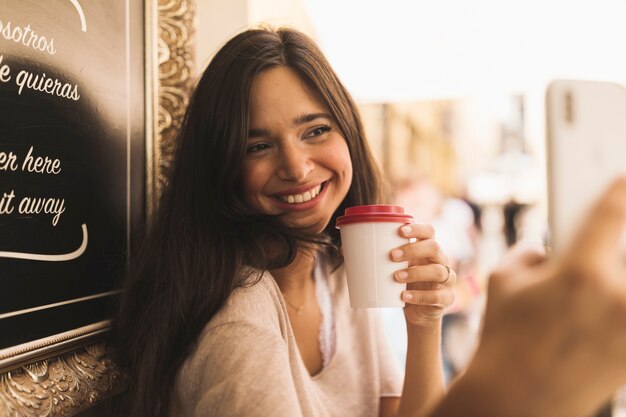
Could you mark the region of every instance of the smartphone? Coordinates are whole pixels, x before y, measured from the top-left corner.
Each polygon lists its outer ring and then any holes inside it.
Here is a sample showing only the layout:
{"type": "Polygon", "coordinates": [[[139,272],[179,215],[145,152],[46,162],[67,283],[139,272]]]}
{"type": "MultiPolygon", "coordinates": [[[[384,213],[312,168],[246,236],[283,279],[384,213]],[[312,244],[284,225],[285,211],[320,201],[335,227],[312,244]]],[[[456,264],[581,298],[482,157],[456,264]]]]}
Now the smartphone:
{"type": "MultiPolygon", "coordinates": [[[[589,210],[592,204],[618,175],[626,173],[626,90],[622,85],[605,82],[570,80],[555,80],[548,85],[546,97],[548,200],[549,232],[548,244],[554,252],[559,252],[566,246],[576,231],[581,219],[589,210]]],[[[626,228],[622,240],[622,246],[626,249],[626,228]]]]}

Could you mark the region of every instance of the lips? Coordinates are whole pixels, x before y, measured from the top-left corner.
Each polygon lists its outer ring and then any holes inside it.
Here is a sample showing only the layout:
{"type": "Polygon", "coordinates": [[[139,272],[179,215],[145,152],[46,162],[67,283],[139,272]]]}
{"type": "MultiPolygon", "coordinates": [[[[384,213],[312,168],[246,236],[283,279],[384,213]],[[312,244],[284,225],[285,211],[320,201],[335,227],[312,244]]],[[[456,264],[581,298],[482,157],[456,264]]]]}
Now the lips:
{"type": "Polygon", "coordinates": [[[278,196],[279,199],[289,204],[298,204],[302,203],[307,202],[316,197],[320,192],[323,184],[319,184],[304,192],[278,196]]]}
{"type": "Polygon", "coordinates": [[[326,185],[327,181],[311,186],[306,186],[292,189],[273,195],[273,197],[278,206],[282,208],[291,210],[306,209],[315,205],[319,201],[326,190],[326,185]]]}

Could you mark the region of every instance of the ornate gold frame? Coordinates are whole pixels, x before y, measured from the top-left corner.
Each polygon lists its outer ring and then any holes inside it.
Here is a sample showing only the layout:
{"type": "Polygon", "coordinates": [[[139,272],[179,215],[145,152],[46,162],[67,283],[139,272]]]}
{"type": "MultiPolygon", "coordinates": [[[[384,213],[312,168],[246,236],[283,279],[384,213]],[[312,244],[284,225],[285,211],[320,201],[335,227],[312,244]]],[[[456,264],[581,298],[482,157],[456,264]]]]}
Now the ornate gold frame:
{"type": "MultiPolygon", "coordinates": [[[[4,361],[10,360],[10,370],[0,374],[0,417],[70,416],[90,407],[102,399],[112,395],[122,387],[123,375],[108,355],[104,338],[110,327],[110,322],[102,322],[44,340],[35,342],[11,353],[11,357],[0,358],[0,370],[4,361]]],[[[146,194],[147,216],[152,215],[163,187],[165,175],[170,165],[175,139],[193,82],[193,66],[194,0],[145,0],[146,136],[146,194]]]]}

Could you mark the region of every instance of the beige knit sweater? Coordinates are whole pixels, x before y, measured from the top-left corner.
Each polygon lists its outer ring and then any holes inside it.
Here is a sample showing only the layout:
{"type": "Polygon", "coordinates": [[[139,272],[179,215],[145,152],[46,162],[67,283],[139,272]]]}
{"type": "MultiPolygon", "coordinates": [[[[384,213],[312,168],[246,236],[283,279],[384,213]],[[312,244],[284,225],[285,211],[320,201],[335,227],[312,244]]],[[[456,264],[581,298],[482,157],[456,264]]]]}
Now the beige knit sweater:
{"type": "Polygon", "coordinates": [[[265,273],[258,284],[248,288],[237,289],[229,298],[226,304],[204,328],[193,351],[183,364],[175,383],[171,412],[171,417],[245,417],[319,417],[378,416],[380,396],[400,396],[402,387],[402,373],[385,339],[375,309],[354,309],[350,308],[343,266],[328,277],[334,312],[336,336],[335,352],[327,366],[314,376],[310,376],[300,356],[280,290],[270,274],[265,273]]]}

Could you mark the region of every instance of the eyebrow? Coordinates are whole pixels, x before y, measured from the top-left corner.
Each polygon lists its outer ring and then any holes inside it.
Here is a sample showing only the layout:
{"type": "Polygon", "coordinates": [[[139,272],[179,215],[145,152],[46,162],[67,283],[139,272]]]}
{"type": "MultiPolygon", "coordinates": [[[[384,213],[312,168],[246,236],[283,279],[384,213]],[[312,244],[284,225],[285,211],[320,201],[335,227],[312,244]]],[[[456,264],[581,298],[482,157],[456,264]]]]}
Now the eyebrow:
{"type": "MultiPolygon", "coordinates": [[[[327,113],[319,112],[321,113],[307,113],[299,115],[293,119],[292,124],[295,126],[301,125],[315,120],[320,118],[324,118],[332,120],[332,116],[327,113]]],[[[271,136],[271,132],[267,129],[250,129],[248,134],[248,138],[254,138],[267,136],[271,136]]]]}
{"type": "Polygon", "coordinates": [[[319,118],[326,118],[332,120],[332,117],[327,113],[309,113],[307,114],[302,114],[297,116],[292,122],[295,126],[310,122],[319,118]]]}

